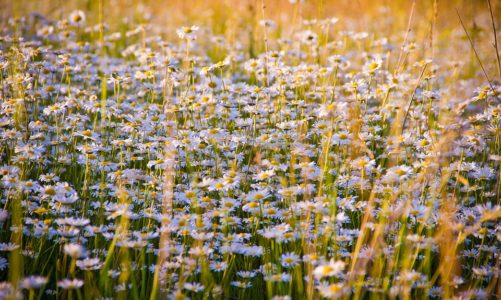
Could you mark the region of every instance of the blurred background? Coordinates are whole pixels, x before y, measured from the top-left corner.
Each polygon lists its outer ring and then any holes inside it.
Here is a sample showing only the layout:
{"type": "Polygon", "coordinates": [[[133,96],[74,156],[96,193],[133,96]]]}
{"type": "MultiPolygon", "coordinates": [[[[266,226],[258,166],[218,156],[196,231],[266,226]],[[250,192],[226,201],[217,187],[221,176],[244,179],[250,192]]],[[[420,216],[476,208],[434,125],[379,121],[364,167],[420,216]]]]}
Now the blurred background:
{"type": "MultiPolygon", "coordinates": [[[[100,7],[103,11],[105,22],[110,25],[116,24],[126,18],[134,18],[138,20],[148,20],[159,26],[168,26],[181,23],[196,23],[202,25],[209,25],[220,31],[231,30],[235,27],[248,25],[254,20],[262,18],[262,0],[95,0],[0,0],[0,14],[4,23],[10,16],[22,16],[28,13],[37,12],[55,19],[63,18],[76,8],[85,11],[89,20],[98,21],[100,7]]],[[[369,29],[376,25],[390,31],[406,28],[413,0],[265,0],[265,18],[275,21],[278,26],[288,27],[303,19],[320,19],[330,17],[344,18],[350,21],[348,26],[356,26],[360,30],[369,29]]],[[[436,4],[437,18],[437,28],[441,29],[459,26],[456,8],[471,27],[474,22],[481,22],[482,15],[488,12],[487,2],[483,0],[416,0],[415,5],[415,17],[413,21],[416,26],[429,24],[434,14],[434,8],[436,4]]],[[[498,20],[501,15],[501,1],[491,0],[495,15],[498,20]]]]}
{"type": "MultiPolygon", "coordinates": [[[[458,11],[486,66],[496,65],[495,53],[492,46],[492,25],[487,0],[291,0],[115,0],[0,0],[0,22],[4,24],[12,17],[20,17],[35,13],[39,13],[50,19],[59,20],[67,19],[70,13],[76,9],[85,12],[88,26],[105,22],[109,32],[133,30],[138,24],[150,24],[146,27],[147,35],[159,35],[165,39],[177,40],[176,29],[182,26],[197,25],[208,31],[206,36],[220,35],[229,43],[237,42],[247,45],[256,45],[256,49],[263,50],[263,26],[259,25],[262,20],[269,20],[270,24],[267,34],[271,49],[277,48],[272,44],[282,38],[289,38],[298,32],[308,27],[308,20],[331,18],[338,18],[332,38],[336,39],[342,31],[368,32],[372,40],[386,38],[391,45],[401,45],[403,39],[408,34],[408,41],[415,43],[419,49],[432,48],[437,55],[447,55],[452,60],[460,60],[468,63],[473,70],[477,64],[474,54],[459,21],[458,11]]],[[[490,0],[499,35],[501,15],[501,0],[490,0]]],[[[430,54],[423,52],[423,57],[430,54]]]]}

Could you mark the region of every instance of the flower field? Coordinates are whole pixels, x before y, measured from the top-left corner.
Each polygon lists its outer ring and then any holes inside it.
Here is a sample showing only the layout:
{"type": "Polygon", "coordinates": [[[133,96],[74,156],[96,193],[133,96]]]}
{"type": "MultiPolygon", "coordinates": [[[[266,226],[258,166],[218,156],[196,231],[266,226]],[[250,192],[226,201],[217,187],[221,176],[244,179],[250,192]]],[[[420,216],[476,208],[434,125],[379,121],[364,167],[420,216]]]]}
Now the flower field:
{"type": "Polygon", "coordinates": [[[333,1],[323,0],[171,1],[162,2],[130,0],[34,1],[0,1],[0,92],[0,299],[475,299],[501,298],[501,65],[500,58],[501,4],[496,1],[333,1]]]}

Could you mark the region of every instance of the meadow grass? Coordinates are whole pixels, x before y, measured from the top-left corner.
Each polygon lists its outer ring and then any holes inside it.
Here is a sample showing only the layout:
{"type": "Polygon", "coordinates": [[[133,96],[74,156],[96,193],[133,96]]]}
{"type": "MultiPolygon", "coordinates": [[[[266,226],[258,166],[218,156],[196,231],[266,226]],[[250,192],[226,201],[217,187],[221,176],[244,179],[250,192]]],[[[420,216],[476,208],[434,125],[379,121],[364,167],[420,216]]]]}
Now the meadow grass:
{"type": "Polygon", "coordinates": [[[501,5],[495,1],[324,1],[141,1],[135,0],[41,1],[0,1],[0,162],[0,299],[326,299],[495,299],[501,296],[501,168],[501,65],[498,46],[501,5]]]}

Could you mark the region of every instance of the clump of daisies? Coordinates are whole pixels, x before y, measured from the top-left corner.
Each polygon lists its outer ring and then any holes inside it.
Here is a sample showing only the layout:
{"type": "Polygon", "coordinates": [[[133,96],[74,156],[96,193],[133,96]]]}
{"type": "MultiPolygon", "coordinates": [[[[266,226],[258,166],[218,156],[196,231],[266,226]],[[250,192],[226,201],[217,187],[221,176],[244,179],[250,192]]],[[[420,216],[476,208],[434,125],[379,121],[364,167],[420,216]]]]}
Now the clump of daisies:
{"type": "MultiPolygon", "coordinates": [[[[170,28],[170,39],[153,33],[163,32],[152,24],[127,22],[116,31],[106,24],[93,24],[90,15],[78,10],[58,22],[39,15],[12,20],[1,29],[0,54],[1,109],[0,114],[0,271],[0,298],[164,298],[302,299],[364,297],[499,298],[494,286],[499,275],[501,164],[501,86],[493,82],[486,84],[483,77],[462,75],[464,61],[451,61],[447,51],[470,51],[459,37],[431,59],[418,41],[358,31],[342,19],[304,20],[284,31],[274,20],[259,20],[254,27],[238,27],[230,39],[201,24],[170,28]],[[267,33],[266,47],[253,44],[255,35],[267,33]]],[[[301,1],[290,1],[292,6],[301,10],[301,1]]]]}

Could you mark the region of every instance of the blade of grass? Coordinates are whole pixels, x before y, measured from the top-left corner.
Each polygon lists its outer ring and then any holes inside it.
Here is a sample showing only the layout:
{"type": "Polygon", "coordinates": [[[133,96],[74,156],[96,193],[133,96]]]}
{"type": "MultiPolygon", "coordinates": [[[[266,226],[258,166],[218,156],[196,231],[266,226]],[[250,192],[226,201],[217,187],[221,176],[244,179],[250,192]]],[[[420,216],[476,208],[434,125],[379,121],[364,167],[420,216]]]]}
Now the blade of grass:
{"type": "Polygon", "coordinates": [[[458,9],[456,7],[456,12],[459,19],[462,27],[468,39],[480,66],[487,81],[492,91],[495,92],[491,81],[482,63],[478,53],[470,36],[465,26],[461,17],[458,9]]]}
{"type": "Polygon", "coordinates": [[[499,76],[501,76],[501,62],[499,54],[499,48],[498,46],[497,33],[494,18],[493,12],[490,0],[486,0],[488,5],[491,18],[493,32],[494,38],[494,49],[495,47],[497,61],[498,67],[499,76]]]}

